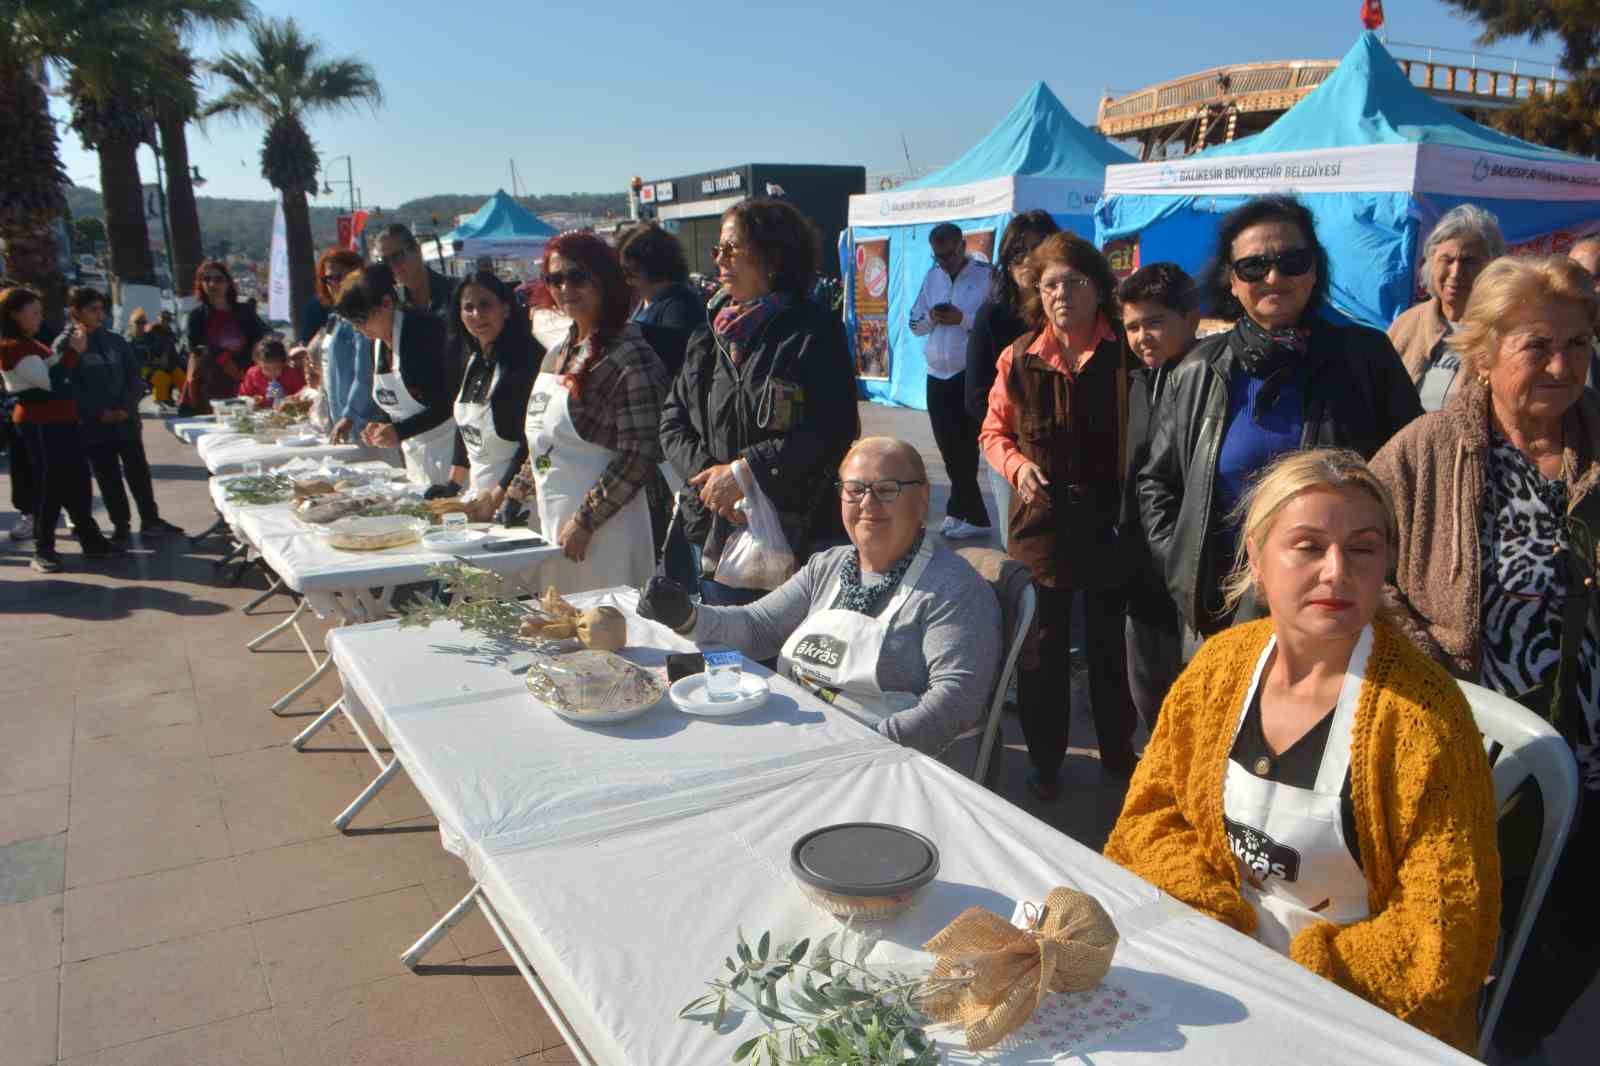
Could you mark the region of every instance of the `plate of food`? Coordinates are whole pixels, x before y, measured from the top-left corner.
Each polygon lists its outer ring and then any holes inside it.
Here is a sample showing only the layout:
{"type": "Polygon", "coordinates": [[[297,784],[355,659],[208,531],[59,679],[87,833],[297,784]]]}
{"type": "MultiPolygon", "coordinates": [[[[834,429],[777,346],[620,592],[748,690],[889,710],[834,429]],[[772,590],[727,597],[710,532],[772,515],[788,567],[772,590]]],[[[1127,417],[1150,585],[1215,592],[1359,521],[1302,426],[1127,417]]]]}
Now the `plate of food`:
{"type": "Polygon", "coordinates": [[[414,543],[428,527],[428,520],[408,515],[383,515],[379,516],[352,516],[340,518],[327,524],[322,532],[331,547],[349,551],[378,551],[414,543]]]}
{"type": "Polygon", "coordinates": [[[664,682],[651,673],[610,651],[584,649],[560,655],[542,656],[528,669],[526,682],[530,692],[560,718],[582,725],[608,727],[638,718],[660,702],[666,691],[664,682]]]}

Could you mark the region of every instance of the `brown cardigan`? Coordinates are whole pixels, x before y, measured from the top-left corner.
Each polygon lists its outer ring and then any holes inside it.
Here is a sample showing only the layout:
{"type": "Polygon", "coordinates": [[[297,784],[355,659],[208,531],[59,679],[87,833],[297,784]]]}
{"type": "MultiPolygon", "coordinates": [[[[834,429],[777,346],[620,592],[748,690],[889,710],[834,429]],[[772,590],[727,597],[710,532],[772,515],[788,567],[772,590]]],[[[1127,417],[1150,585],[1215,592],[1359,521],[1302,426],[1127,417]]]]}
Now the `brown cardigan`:
{"type": "Polygon", "coordinates": [[[1387,333],[1414,383],[1419,385],[1428,368],[1434,347],[1446,331],[1446,324],[1437,297],[1431,297],[1425,302],[1415,305],[1397,317],[1390,326],[1387,333]]]}
{"type": "MultiPolygon", "coordinates": [[[[1477,523],[1485,500],[1489,438],[1489,389],[1478,380],[1464,379],[1440,411],[1424,414],[1391,439],[1369,464],[1393,495],[1398,519],[1399,545],[1395,582],[1388,590],[1393,621],[1423,650],[1462,679],[1476,680],[1481,669],[1481,552],[1477,523]]],[[[1600,402],[1586,390],[1564,417],[1562,476],[1566,485],[1569,511],[1600,483],[1600,402]]]]}

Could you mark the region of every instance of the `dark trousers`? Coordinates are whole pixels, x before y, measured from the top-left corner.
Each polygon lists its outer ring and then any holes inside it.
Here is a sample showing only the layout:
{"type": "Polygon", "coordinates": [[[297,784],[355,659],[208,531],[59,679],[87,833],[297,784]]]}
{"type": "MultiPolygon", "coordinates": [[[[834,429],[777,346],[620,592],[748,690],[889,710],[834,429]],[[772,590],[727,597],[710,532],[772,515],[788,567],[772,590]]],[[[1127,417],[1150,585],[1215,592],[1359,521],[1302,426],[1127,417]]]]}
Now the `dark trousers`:
{"type": "MultiPolygon", "coordinates": [[[[1600,793],[1586,790],[1575,827],[1567,841],[1515,975],[1492,1041],[1503,1053],[1530,1054],[1544,1037],[1552,1033],[1600,972],[1600,912],[1594,904],[1600,865],[1600,793]]],[[[1543,804],[1537,787],[1530,784],[1512,795],[1499,821],[1503,881],[1502,928],[1508,938],[1528,884],[1530,868],[1543,822],[1543,804]]]]}
{"type": "Polygon", "coordinates": [[[37,490],[34,470],[21,427],[10,423],[0,429],[7,438],[11,487],[11,501],[14,510],[20,514],[30,516],[34,515],[37,507],[37,490]]]}
{"type": "Polygon", "coordinates": [[[101,441],[86,445],[84,450],[112,525],[117,529],[129,529],[131,518],[128,495],[123,486],[124,479],[137,507],[141,523],[146,525],[160,517],[154,496],[151,472],[141,439],[101,441]]]}
{"type": "Polygon", "coordinates": [[[89,468],[82,451],[79,425],[72,424],[19,425],[25,435],[27,451],[32,461],[37,491],[37,509],[35,513],[35,554],[54,552],[56,527],[61,512],[65,509],[77,531],[82,544],[91,544],[103,538],[91,510],[92,499],[89,468]]]}
{"type": "Polygon", "coordinates": [[[1129,615],[1126,626],[1126,647],[1130,696],[1135,709],[1149,731],[1153,733],[1156,727],[1162,702],[1182,669],[1182,639],[1174,614],[1172,624],[1155,624],[1129,615]]]}
{"type": "Polygon", "coordinates": [[[1106,761],[1131,762],[1131,739],[1135,725],[1126,672],[1124,630],[1124,594],[1120,591],[1099,591],[1035,585],[1038,601],[1035,627],[1021,650],[1018,679],[1018,711],[1031,762],[1045,779],[1054,778],[1062,764],[1068,744],[1071,709],[1070,627],[1074,595],[1083,596],[1085,651],[1087,657],[1091,705],[1101,756],[1106,761]]]}
{"type": "Polygon", "coordinates": [[[982,497],[978,479],[979,448],[978,439],[979,425],[966,410],[964,372],[948,379],[927,378],[926,403],[933,435],[951,484],[946,514],[980,527],[988,527],[990,522],[982,497]]]}

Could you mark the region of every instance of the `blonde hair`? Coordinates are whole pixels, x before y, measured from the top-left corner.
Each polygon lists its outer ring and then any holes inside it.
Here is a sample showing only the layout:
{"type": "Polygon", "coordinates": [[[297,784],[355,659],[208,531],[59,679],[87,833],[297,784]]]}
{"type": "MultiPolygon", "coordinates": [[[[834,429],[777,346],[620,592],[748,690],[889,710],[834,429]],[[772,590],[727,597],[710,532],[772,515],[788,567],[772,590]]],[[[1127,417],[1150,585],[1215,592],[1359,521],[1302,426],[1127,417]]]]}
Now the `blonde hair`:
{"type": "Polygon", "coordinates": [[[856,440],[850,447],[839,466],[839,474],[842,478],[844,470],[855,456],[865,451],[880,450],[899,455],[908,465],[914,478],[926,481],[927,477],[926,465],[919,451],[911,444],[901,439],[885,436],[868,436],[856,440]]]}
{"type": "Polygon", "coordinates": [[[1378,505],[1384,520],[1384,537],[1392,562],[1398,552],[1398,529],[1392,495],[1356,452],[1346,449],[1316,449],[1286,453],[1269,463],[1256,476],[1228,520],[1241,531],[1233,568],[1223,584],[1225,613],[1233,615],[1247,592],[1251,592],[1255,583],[1250,569],[1249,546],[1263,543],[1285,505],[1307,491],[1357,489],[1368,494],[1378,505]]]}
{"type": "Polygon", "coordinates": [[[1464,372],[1474,377],[1487,372],[1495,361],[1501,341],[1522,319],[1524,310],[1543,302],[1560,301],[1581,306],[1592,325],[1600,313],[1600,301],[1593,292],[1590,274],[1570,258],[1552,256],[1533,258],[1504,257],[1494,261],[1477,277],[1465,312],[1448,341],[1450,347],[1461,357],[1464,372]]]}

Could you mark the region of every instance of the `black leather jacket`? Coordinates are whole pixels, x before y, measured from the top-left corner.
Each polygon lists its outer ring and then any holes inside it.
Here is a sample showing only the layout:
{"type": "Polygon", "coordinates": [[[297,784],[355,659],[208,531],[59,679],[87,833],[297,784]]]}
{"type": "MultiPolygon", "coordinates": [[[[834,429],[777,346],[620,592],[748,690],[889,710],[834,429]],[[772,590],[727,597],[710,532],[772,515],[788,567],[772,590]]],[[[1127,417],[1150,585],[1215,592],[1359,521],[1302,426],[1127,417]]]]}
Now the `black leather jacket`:
{"type": "MultiPolygon", "coordinates": [[[[1241,370],[1229,340],[1232,332],[1205,338],[1174,369],[1164,387],[1147,458],[1138,475],[1137,492],[1140,515],[1150,552],[1182,617],[1191,628],[1206,635],[1222,630],[1232,620],[1223,614],[1221,586],[1232,564],[1229,537],[1215,511],[1215,484],[1220,448],[1227,422],[1230,378],[1241,370]]],[[[1316,320],[1309,347],[1302,447],[1348,447],[1370,459],[1387,440],[1422,411],[1416,390],[1388,336],[1370,328],[1337,326],[1316,320]]]]}

